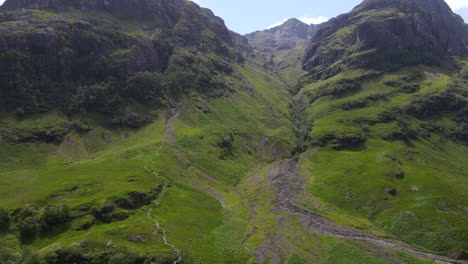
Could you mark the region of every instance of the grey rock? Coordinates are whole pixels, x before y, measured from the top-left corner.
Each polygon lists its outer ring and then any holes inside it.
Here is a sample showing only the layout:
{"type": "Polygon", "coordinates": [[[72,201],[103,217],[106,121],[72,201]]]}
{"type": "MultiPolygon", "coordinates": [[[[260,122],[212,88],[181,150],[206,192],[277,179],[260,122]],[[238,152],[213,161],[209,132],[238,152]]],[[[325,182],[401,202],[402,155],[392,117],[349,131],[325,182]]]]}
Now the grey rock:
{"type": "Polygon", "coordinates": [[[144,241],[142,237],[137,235],[130,235],[128,238],[129,241],[136,243],[143,243],[144,241]]]}
{"type": "Polygon", "coordinates": [[[283,50],[291,50],[303,44],[314,35],[317,25],[309,25],[297,19],[291,18],[281,25],[262,31],[258,31],[245,35],[251,45],[256,49],[262,52],[273,52],[283,50]]]}

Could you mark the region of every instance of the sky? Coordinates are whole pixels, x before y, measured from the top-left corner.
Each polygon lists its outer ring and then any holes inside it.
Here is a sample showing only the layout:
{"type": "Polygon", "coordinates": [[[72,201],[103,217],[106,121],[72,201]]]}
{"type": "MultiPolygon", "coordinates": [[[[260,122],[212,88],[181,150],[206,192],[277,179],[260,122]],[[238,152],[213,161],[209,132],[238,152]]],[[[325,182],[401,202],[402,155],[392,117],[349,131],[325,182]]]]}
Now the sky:
{"type": "MultiPolygon", "coordinates": [[[[290,18],[297,18],[309,24],[311,23],[318,24],[338,15],[348,12],[354,7],[359,4],[363,0],[193,0],[203,7],[209,8],[218,16],[224,19],[229,29],[242,34],[250,33],[257,30],[261,30],[278,25],[290,18]]],[[[445,0],[455,12],[459,14],[468,22],[468,0],[445,0]]],[[[5,0],[0,0],[1,5],[5,0]]]]}
{"type": "MultiPolygon", "coordinates": [[[[307,23],[312,23],[317,24],[344,13],[348,12],[363,0],[193,0],[201,6],[209,8],[218,16],[224,19],[229,29],[239,33],[244,34],[278,25],[290,18],[297,18],[307,23]]],[[[453,10],[464,18],[468,22],[468,0],[446,0],[453,10]]]]}

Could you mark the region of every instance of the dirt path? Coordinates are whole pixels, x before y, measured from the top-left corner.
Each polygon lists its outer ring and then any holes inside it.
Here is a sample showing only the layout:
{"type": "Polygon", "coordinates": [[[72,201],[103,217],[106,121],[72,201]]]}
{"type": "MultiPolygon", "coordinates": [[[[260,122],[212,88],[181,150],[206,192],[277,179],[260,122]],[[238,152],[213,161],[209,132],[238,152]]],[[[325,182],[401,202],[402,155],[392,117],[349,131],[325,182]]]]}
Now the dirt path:
{"type": "Polygon", "coordinates": [[[279,208],[291,214],[298,215],[300,221],[308,230],[317,234],[324,235],[353,240],[366,241],[375,245],[402,251],[410,254],[422,259],[433,261],[446,264],[455,263],[468,263],[465,261],[456,261],[445,257],[424,252],[414,248],[401,242],[383,238],[353,228],[340,226],[331,220],[327,218],[305,209],[301,206],[297,194],[304,192],[305,180],[301,177],[297,171],[297,159],[291,158],[279,162],[273,165],[267,172],[267,177],[270,181],[271,186],[277,191],[277,199],[274,204],[279,208]]]}
{"type": "MultiPolygon", "coordinates": [[[[160,176],[158,171],[151,169],[150,167],[160,155],[161,150],[162,150],[166,143],[166,139],[164,139],[158,149],[154,152],[153,156],[149,159],[147,164],[144,167],[145,170],[151,173],[155,176],[155,181],[157,185],[161,185],[163,186],[157,200],[153,202],[153,203],[150,207],[147,212],[147,218],[154,222],[156,229],[152,234],[156,236],[158,233],[162,235],[163,243],[172,249],[175,254],[176,254],[177,258],[172,264],[177,264],[182,262],[182,258],[180,249],[179,249],[174,245],[169,242],[167,233],[165,229],[163,228],[158,220],[152,216],[153,209],[159,206],[160,202],[164,196],[164,195],[169,187],[169,184],[163,180],[160,176]]],[[[166,125],[166,129],[165,133],[166,135],[169,126],[170,120],[177,117],[173,112],[172,117],[168,119],[166,125]]]]}

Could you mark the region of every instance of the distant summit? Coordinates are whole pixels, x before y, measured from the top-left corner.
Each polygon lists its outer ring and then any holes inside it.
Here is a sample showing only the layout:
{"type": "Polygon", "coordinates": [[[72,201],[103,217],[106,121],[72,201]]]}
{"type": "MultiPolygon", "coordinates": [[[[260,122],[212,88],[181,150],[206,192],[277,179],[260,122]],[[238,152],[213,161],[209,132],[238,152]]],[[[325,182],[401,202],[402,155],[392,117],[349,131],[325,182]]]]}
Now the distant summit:
{"type": "Polygon", "coordinates": [[[317,25],[309,25],[295,18],[291,18],[282,24],[273,28],[261,31],[257,31],[244,36],[249,40],[250,44],[259,50],[268,51],[288,50],[293,49],[304,42],[312,37],[315,32],[317,25]]]}

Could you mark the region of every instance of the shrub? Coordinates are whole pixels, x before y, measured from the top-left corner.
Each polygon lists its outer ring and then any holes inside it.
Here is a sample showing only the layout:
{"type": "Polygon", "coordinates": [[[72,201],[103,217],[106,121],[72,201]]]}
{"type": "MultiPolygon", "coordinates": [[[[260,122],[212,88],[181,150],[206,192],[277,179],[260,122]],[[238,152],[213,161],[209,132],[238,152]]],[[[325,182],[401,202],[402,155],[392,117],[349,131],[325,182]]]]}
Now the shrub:
{"type": "Polygon", "coordinates": [[[339,106],[344,110],[350,110],[358,108],[362,108],[366,106],[367,104],[368,103],[366,98],[360,98],[362,99],[351,100],[344,103],[339,106]]]}
{"type": "Polygon", "coordinates": [[[103,82],[88,86],[80,86],[72,97],[69,109],[70,112],[74,113],[78,112],[85,113],[92,111],[100,112],[105,113],[111,113],[117,109],[123,104],[119,91],[121,89],[121,85],[118,81],[110,80],[109,81],[103,82]]]}
{"type": "Polygon", "coordinates": [[[466,106],[458,112],[455,118],[455,121],[459,123],[468,123],[468,106],[466,106]]]}
{"type": "Polygon", "coordinates": [[[39,215],[39,221],[41,222],[43,230],[47,230],[55,226],[65,223],[69,218],[69,210],[67,206],[65,205],[60,205],[56,206],[50,205],[46,205],[41,211],[39,215]]]}
{"type": "Polygon", "coordinates": [[[392,108],[392,109],[382,112],[378,115],[378,119],[377,122],[385,123],[396,120],[401,114],[401,110],[398,108],[392,108]]]}
{"type": "Polygon", "coordinates": [[[289,112],[294,125],[293,130],[296,140],[296,145],[293,151],[293,154],[298,154],[302,153],[307,150],[311,143],[311,138],[310,133],[312,129],[313,125],[313,121],[308,119],[307,114],[307,105],[305,101],[301,99],[295,101],[289,105],[289,112]]]}
{"type": "Polygon", "coordinates": [[[160,104],[164,93],[164,84],[163,75],[156,73],[144,72],[140,72],[131,77],[127,82],[124,94],[140,102],[151,105],[160,104]]]}
{"type": "Polygon", "coordinates": [[[0,209],[0,231],[3,231],[8,230],[9,226],[10,217],[7,211],[3,209],[0,209]]]}
{"type": "Polygon", "coordinates": [[[460,123],[455,129],[455,130],[453,134],[454,137],[465,142],[468,142],[468,123],[460,123]]]}
{"type": "Polygon", "coordinates": [[[133,254],[117,254],[113,256],[112,256],[108,263],[111,264],[132,264],[136,262],[137,258],[137,256],[133,254]]]}
{"type": "Polygon", "coordinates": [[[233,144],[235,140],[234,134],[231,132],[229,133],[228,133],[223,137],[221,141],[218,145],[222,150],[222,152],[220,156],[221,159],[224,159],[228,157],[233,155],[234,150],[234,146],[233,144]]]}
{"type": "Polygon", "coordinates": [[[12,264],[21,263],[23,262],[18,262],[20,256],[17,251],[19,244],[15,235],[9,234],[1,237],[0,242],[0,263],[5,264],[12,264]]]}
{"type": "Polygon", "coordinates": [[[419,133],[419,131],[411,126],[412,125],[406,122],[400,121],[399,121],[398,125],[400,128],[401,133],[403,137],[403,140],[408,141],[409,139],[413,139],[417,137],[419,133]]]}
{"type": "Polygon", "coordinates": [[[22,239],[27,239],[35,237],[39,232],[41,228],[41,226],[38,220],[34,217],[31,216],[26,218],[19,224],[19,232],[21,236],[22,239]]]}
{"type": "Polygon", "coordinates": [[[96,220],[94,216],[90,215],[87,215],[74,221],[72,225],[72,229],[75,230],[79,231],[82,230],[86,230],[92,227],[94,224],[96,220]]]}
{"type": "Polygon", "coordinates": [[[328,96],[332,96],[336,98],[342,98],[347,95],[349,95],[361,89],[361,86],[359,80],[347,79],[341,79],[333,83],[327,84],[320,86],[314,94],[309,95],[311,103],[318,99],[322,97],[328,96]]]}
{"type": "Polygon", "coordinates": [[[24,248],[22,253],[20,263],[25,264],[40,264],[40,259],[37,253],[32,249],[28,247],[24,248]]]}
{"type": "Polygon", "coordinates": [[[89,258],[83,255],[78,248],[74,247],[68,247],[66,248],[59,248],[55,251],[47,252],[43,257],[44,262],[48,264],[74,263],[92,263],[89,258]]]}

